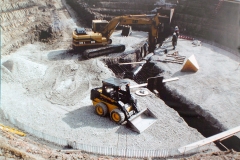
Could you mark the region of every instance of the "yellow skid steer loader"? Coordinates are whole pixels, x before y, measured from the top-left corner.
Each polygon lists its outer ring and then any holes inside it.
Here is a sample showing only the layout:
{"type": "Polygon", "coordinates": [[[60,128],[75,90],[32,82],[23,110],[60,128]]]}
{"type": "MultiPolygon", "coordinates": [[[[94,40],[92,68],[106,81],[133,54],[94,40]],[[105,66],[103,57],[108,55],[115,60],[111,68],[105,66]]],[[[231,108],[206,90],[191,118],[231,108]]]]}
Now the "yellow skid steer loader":
{"type": "Polygon", "coordinates": [[[102,83],[102,87],[95,88],[91,90],[91,98],[92,102],[95,107],[95,109],[96,113],[100,116],[110,116],[110,119],[118,124],[121,124],[126,121],[128,126],[130,126],[132,130],[133,130],[139,133],[143,132],[145,130],[157,120],[157,117],[147,108],[140,110],[137,104],[137,100],[132,96],[130,92],[129,81],[123,79],[113,78],[108,78],[110,79],[103,80],[102,83]]]}

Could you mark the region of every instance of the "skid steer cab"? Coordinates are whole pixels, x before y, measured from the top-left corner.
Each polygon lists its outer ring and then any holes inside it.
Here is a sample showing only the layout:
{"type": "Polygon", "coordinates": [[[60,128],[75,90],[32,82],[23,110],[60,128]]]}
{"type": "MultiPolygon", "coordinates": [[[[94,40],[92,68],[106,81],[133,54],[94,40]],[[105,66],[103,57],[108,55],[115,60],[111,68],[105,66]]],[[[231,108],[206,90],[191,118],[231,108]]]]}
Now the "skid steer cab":
{"type": "Polygon", "coordinates": [[[154,123],[157,119],[155,115],[147,108],[140,110],[140,109],[137,103],[137,99],[134,98],[130,91],[130,86],[129,88],[130,82],[128,81],[123,79],[113,78],[109,78],[107,79],[102,81],[102,87],[95,88],[91,90],[91,98],[92,102],[95,107],[95,111],[97,115],[104,117],[105,116],[110,116],[110,119],[114,122],[118,124],[122,124],[123,122],[127,122],[128,126],[133,130],[139,133],[143,132],[145,130],[154,123]]]}

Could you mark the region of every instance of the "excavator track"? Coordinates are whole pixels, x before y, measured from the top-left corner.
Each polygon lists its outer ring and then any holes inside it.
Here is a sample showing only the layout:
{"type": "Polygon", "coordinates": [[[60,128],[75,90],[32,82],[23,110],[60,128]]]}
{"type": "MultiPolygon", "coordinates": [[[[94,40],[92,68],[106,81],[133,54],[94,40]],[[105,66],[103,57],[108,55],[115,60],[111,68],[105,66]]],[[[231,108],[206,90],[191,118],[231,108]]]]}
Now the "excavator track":
{"type": "Polygon", "coordinates": [[[117,45],[107,45],[106,47],[102,47],[94,49],[88,49],[84,51],[83,56],[86,58],[91,58],[98,57],[104,55],[111,54],[109,53],[123,52],[125,49],[125,45],[119,44],[117,45]]]}

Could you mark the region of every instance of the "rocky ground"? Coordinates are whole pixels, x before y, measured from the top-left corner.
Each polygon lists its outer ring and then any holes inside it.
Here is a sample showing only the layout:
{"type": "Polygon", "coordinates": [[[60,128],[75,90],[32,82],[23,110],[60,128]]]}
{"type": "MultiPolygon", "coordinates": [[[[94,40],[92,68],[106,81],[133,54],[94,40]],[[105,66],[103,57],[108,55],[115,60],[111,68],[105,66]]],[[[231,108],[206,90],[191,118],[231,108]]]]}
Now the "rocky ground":
{"type": "MultiPolygon", "coordinates": [[[[114,160],[137,160],[139,159],[129,158],[114,157],[106,156],[96,155],[85,153],[81,151],[77,151],[54,149],[52,148],[57,148],[56,146],[54,147],[49,147],[53,145],[44,142],[40,143],[35,141],[37,140],[33,138],[30,139],[21,137],[7,132],[0,131],[0,159],[7,160],[22,160],[20,159],[28,160],[55,159],[64,160],[73,159],[90,160],[88,159],[95,160],[101,160],[105,159],[114,160]]],[[[229,151],[222,152],[204,153],[198,154],[191,156],[187,156],[184,158],[170,158],[168,159],[183,160],[222,160],[231,159],[236,160],[240,159],[240,153],[231,150],[229,151]]],[[[149,160],[152,159],[160,159],[158,158],[144,158],[149,160]]]]}

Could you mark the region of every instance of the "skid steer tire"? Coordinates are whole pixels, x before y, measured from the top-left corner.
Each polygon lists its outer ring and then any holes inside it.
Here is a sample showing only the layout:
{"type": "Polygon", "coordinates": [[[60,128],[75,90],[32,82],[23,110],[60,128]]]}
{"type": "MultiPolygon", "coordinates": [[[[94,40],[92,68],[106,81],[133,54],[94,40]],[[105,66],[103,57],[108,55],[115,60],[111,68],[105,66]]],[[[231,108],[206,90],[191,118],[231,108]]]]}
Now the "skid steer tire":
{"type": "Polygon", "coordinates": [[[115,109],[111,111],[110,116],[111,120],[118,124],[122,124],[120,123],[124,122],[125,118],[125,114],[120,110],[119,109],[115,109]]]}
{"type": "Polygon", "coordinates": [[[96,114],[103,117],[107,115],[108,114],[108,110],[107,106],[103,103],[100,103],[96,104],[95,108],[96,114]]]}

